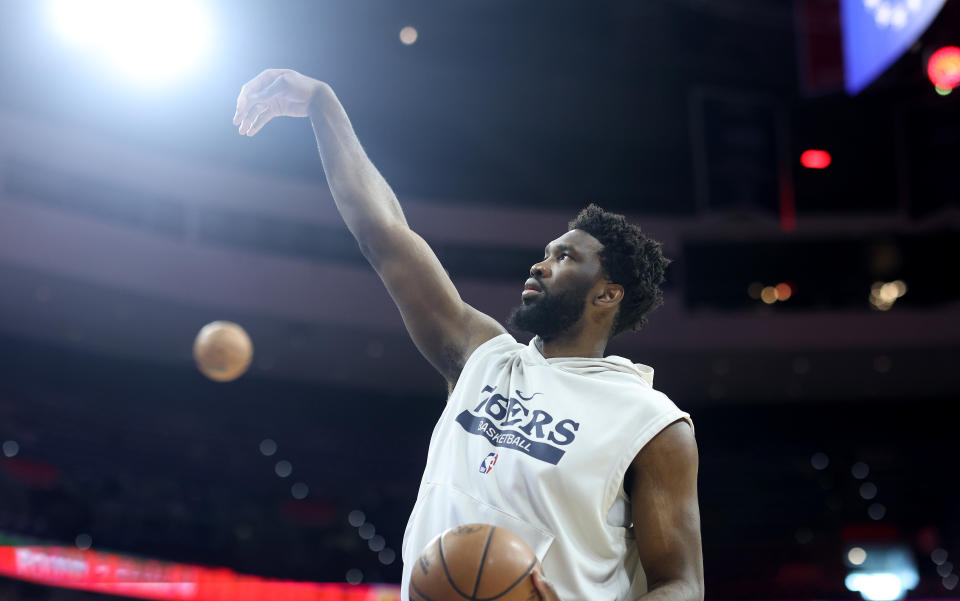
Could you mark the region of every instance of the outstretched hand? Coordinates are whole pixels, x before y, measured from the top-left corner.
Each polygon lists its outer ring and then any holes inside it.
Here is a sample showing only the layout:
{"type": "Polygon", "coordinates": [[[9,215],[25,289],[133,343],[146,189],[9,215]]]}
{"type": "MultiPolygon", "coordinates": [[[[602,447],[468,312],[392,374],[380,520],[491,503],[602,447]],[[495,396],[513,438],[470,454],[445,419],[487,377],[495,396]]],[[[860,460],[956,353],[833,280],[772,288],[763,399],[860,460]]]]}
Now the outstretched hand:
{"type": "Polygon", "coordinates": [[[317,91],[326,85],[321,81],[307,77],[291,69],[267,69],[241,87],[237,102],[237,109],[232,123],[239,128],[240,135],[253,136],[272,119],[279,116],[302,117],[308,116],[308,108],[317,91]]]}
{"type": "Polygon", "coordinates": [[[539,566],[533,570],[532,575],[534,584],[541,597],[542,601],[560,601],[554,588],[542,575],[539,566]]]}

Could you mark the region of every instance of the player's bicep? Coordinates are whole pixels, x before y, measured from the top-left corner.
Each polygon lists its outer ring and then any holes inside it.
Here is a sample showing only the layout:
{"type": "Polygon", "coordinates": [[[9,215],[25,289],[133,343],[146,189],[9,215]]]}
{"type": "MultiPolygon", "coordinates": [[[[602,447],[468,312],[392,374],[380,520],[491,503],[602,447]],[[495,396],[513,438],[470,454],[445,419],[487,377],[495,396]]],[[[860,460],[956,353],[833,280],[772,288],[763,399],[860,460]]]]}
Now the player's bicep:
{"type": "Polygon", "coordinates": [[[639,556],[651,590],[669,583],[675,586],[689,587],[692,598],[702,598],[703,582],[702,551],[697,487],[698,453],[692,430],[685,422],[679,421],[664,429],[639,452],[632,465],[631,508],[639,556]]]}
{"type": "Polygon", "coordinates": [[[480,344],[506,331],[497,321],[475,309],[463,301],[447,273],[432,250],[423,238],[405,226],[398,226],[384,233],[375,250],[364,248],[364,253],[377,271],[401,313],[405,325],[418,349],[448,380],[455,381],[467,357],[480,344]]]}

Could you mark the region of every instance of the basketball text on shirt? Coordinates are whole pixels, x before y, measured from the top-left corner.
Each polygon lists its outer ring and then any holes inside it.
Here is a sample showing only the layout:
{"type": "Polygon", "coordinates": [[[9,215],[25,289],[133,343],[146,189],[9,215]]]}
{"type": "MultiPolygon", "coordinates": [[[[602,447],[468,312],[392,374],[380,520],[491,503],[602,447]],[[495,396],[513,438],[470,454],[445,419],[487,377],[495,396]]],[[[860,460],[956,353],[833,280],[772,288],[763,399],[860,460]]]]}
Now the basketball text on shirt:
{"type": "Polygon", "coordinates": [[[526,397],[519,389],[509,398],[495,392],[496,387],[487,385],[481,391],[482,401],[471,411],[465,410],[455,419],[468,433],[486,437],[494,446],[515,449],[537,459],[556,465],[565,453],[561,447],[571,444],[574,440],[580,423],[568,418],[560,419],[541,409],[532,409],[528,406],[539,392],[526,397]]]}

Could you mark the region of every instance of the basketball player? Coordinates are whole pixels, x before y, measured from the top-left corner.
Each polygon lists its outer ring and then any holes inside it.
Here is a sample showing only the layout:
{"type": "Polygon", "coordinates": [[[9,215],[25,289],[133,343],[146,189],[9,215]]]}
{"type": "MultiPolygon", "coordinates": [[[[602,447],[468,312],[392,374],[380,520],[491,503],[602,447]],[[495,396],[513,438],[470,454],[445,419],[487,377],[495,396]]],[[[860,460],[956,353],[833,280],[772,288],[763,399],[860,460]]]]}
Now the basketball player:
{"type": "Polygon", "coordinates": [[[421,487],[404,536],[402,596],[405,600],[416,557],[432,538],[451,526],[479,521],[509,528],[529,543],[542,563],[542,573],[534,571],[537,588],[546,601],[702,600],[704,592],[697,487],[698,453],[689,416],[652,387],[653,370],[619,357],[603,357],[609,338],[644,324],[646,314],[661,304],[660,285],[666,263],[657,244],[623,219],[591,205],[576,217],[569,230],[547,244],[542,259],[533,264],[510,324],[536,335],[527,346],[516,341],[498,322],[463,301],[429,245],[408,226],[395,194],[364,152],[344,110],[330,86],[290,70],[268,69],[241,87],[234,121],[240,133],[251,137],[277,116],[310,117],[322,163],[336,206],[361,249],[388,289],[418,350],[447,380],[451,394],[433,433],[421,487]]]}

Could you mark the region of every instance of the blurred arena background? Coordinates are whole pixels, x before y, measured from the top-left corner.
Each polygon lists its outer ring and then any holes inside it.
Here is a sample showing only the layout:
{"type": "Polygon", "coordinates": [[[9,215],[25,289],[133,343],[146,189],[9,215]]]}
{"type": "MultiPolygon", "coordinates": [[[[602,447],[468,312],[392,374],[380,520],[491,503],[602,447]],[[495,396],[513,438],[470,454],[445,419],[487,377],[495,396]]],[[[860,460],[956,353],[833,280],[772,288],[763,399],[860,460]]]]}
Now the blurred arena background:
{"type": "MultiPolygon", "coordinates": [[[[707,599],[934,599],[960,596],[960,492],[957,443],[960,351],[960,99],[949,80],[932,83],[927,70],[936,49],[960,45],[960,5],[954,0],[718,0],[231,2],[71,2],[10,0],[0,4],[0,570],[0,599],[196,599],[394,599],[400,576],[399,552],[406,519],[415,498],[431,430],[445,400],[444,385],[408,339],[396,310],[334,210],[307,122],[281,119],[250,141],[230,124],[239,85],[266,67],[290,67],[333,84],[369,153],[401,198],[412,226],[433,245],[467,301],[502,320],[541,250],[588,201],[626,214],[663,243],[670,258],[665,304],[641,334],[613,341],[610,351],[657,367],[657,386],[693,415],[701,451],[701,504],[707,599]],[[215,384],[198,373],[190,352],[202,325],[221,318],[240,323],[254,340],[254,363],[239,381],[215,384]]],[[[959,50],[940,54],[939,74],[960,73],[959,50]]]]}

